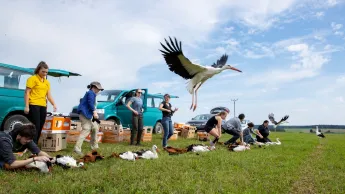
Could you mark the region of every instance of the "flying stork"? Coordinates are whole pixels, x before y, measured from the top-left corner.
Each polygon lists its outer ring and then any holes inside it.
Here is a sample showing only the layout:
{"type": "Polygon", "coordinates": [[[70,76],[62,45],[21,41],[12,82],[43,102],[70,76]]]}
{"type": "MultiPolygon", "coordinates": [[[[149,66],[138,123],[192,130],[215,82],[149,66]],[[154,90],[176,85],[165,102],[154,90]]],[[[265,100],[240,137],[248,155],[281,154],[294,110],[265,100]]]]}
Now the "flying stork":
{"type": "Polygon", "coordinates": [[[175,43],[169,36],[170,44],[165,38],[166,46],[160,43],[165,50],[160,50],[163,54],[165,60],[168,66],[169,66],[169,70],[175,73],[188,81],[187,89],[190,94],[192,94],[192,104],[190,108],[191,109],[195,110],[197,106],[197,92],[200,87],[205,81],[227,69],[236,70],[234,71],[242,72],[242,71],[231,66],[226,64],[228,57],[225,53],[217,62],[210,66],[204,66],[197,64],[192,63],[189,59],[185,57],[182,51],[182,43],[175,38],[175,43]],[[194,95],[195,97],[195,105],[194,102],[194,95]]]}

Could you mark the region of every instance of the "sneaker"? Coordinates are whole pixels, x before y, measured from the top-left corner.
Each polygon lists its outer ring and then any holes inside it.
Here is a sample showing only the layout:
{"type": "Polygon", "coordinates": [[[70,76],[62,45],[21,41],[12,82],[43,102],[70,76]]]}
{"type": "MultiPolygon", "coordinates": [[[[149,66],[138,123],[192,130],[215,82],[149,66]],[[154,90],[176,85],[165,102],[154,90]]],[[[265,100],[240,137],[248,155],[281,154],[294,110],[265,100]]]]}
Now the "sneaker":
{"type": "Polygon", "coordinates": [[[214,146],[215,145],[211,139],[210,144],[210,146],[214,146]]]}
{"type": "Polygon", "coordinates": [[[84,154],[80,151],[74,150],[74,154],[75,153],[79,155],[82,156],[84,154]]]}

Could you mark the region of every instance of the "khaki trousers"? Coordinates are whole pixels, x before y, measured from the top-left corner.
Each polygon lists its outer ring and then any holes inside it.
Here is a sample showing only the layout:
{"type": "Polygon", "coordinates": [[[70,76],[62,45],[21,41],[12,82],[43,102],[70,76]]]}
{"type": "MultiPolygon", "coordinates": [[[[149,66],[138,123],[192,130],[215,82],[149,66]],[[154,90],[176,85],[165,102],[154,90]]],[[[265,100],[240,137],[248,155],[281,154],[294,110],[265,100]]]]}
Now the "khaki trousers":
{"type": "Polygon", "coordinates": [[[92,151],[93,149],[98,149],[98,140],[97,135],[99,128],[99,126],[97,122],[92,122],[92,120],[87,118],[81,114],[80,113],[79,118],[81,122],[82,129],[80,133],[80,135],[77,142],[76,143],[74,149],[76,151],[80,151],[81,153],[81,148],[84,141],[86,137],[90,134],[91,138],[90,142],[92,151]],[[91,131],[91,135],[90,133],[91,131]]]}

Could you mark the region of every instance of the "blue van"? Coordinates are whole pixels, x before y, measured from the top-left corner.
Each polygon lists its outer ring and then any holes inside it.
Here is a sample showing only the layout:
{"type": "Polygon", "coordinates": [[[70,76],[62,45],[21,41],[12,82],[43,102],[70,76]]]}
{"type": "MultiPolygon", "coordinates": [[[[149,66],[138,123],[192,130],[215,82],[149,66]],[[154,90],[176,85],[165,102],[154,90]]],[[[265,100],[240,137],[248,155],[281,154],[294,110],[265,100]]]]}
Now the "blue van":
{"type": "MultiPolygon", "coordinates": [[[[27,116],[24,112],[25,105],[24,96],[25,91],[26,87],[26,80],[34,74],[34,68],[27,68],[6,64],[0,63],[0,130],[8,132],[12,131],[15,124],[20,123],[29,123],[27,116]]],[[[74,76],[80,76],[79,74],[70,72],[64,70],[56,69],[49,69],[48,76],[58,77],[67,76],[65,77],[74,76]]]]}
{"type": "MultiPolygon", "coordinates": [[[[120,124],[124,127],[132,128],[132,113],[126,106],[129,99],[135,95],[135,89],[130,90],[105,90],[101,91],[97,97],[97,111],[99,116],[101,120],[113,121],[117,124],[120,124]]],[[[143,115],[143,126],[153,126],[153,133],[162,133],[163,127],[161,123],[162,116],[162,112],[158,109],[160,103],[164,100],[164,96],[161,94],[152,94],[148,93],[148,89],[143,89],[143,94],[141,97],[143,101],[144,110],[143,115]]],[[[72,120],[79,120],[79,115],[78,117],[77,110],[78,106],[74,106],[70,115],[72,120]]],[[[179,98],[176,96],[172,96],[171,94],[170,98],[179,98]]]]}

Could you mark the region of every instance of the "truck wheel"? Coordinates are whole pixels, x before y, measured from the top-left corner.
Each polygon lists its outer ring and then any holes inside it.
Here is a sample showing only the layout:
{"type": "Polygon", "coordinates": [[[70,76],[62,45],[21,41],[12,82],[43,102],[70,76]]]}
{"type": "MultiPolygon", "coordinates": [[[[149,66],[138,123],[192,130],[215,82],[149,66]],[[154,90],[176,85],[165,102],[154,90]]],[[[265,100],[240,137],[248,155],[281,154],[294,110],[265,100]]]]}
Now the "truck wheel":
{"type": "Polygon", "coordinates": [[[4,132],[8,133],[12,131],[13,130],[15,125],[18,124],[27,124],[31,122],[24,116],[22,115],[12,115],[10,116],[5,120],[4,125],[4,132]]]}
{"type": "Polygon", "coordinates": [[[159,122],[157,122],[154,128],[154,133],[159,134],[161,134],[163,130],[163,125],[159,122]]]}

